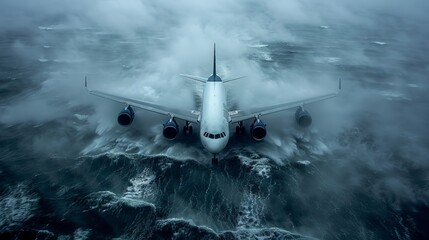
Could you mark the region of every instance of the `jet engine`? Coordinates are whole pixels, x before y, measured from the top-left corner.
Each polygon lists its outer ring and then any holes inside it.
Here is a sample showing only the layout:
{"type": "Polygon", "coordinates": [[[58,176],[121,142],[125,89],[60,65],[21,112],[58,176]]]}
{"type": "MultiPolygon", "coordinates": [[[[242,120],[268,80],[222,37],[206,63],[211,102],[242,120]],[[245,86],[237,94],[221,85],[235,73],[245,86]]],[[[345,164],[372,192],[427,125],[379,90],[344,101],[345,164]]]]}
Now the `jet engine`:
{"type": "Polygon", "coordinates": [[[177,123],[174,118],[172,118],[169,120],[164,124],[163,123],[164,128],[163,129],[163,133],[164,137],[168,139],[168,140],[172,140],[176,138],[179,132],[179,127],[177,123]]]}
{"type": "Polygon", "coordinates": [[[300,107],[296,110],[295,115],[295,119],[297,123],[300,127],[306,128],[310,126],[312,122],[312,119],[309,113],[301,107],[300,107]]]}
{"type": "Polygon", "coordinates": [[[255,119],[255,121],[251,124],[250,129],[251,136],[252,136],[254,140],[260,141],[264,139],[267,133],[266,128],[266,124],[264,123],[259,119],[255,119]]]}
{"type": "Polygon", "coordinates": [[[127,126],[131,124],[133,122],[135,113],[131,106],[126,106],[119,114],[117,120],[119,124],[123,126],[127,126]]]}

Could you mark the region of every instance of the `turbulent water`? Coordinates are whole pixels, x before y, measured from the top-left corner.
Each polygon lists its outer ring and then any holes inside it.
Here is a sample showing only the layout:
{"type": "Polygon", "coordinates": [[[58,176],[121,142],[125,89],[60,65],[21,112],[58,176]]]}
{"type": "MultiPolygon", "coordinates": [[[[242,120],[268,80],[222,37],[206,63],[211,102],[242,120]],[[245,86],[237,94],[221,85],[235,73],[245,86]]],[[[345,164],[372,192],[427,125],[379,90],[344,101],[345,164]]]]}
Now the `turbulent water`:
{"type": "MultiPolygon", "coordinates": [[[[153,62],[175,38],[158,32],[143,32],[131,37],[91,28],[71,28],[53,25],[41,25],[25,30],[10,30],[0,36],[0,102],[2,106],[0,132],[0,238],[43,239],[275,239],[419,239],[429,238],[429,180],[428,176],[427,77],[429,73],[428,46],[424,36],[416,36],[412,29],[396,29],[393,24],[382,30],[344,24],[326,25],[285,25],[284,30],[295,36],[281,41],[274,41],[242,38],[243,60],[259,70],[250,72],[246,78],[228,86],[232,107],[276,103],[295,97],[335,90],[339,76],[343,81],[343,90],[338,98],[307,107],[313,115],[314,125],[305,131],[295,126],[292,112],[267,116],[268,138],[262,142],[253,142],[249,136],[238,139],[233,135],[216,168],[210,165],[210,154],[204,151],[196,134],[190,137],[181,136],[173,142],[162,139],[161,128],[166,118],[139,110],[133,125],[127,128],[116,125],[116,115],[123,106],[88,96],[83,86],[83,76],[87,74],[92,88],[192,109],[197,107],[200,87],[176,77],[198,63],[197,73],[210,74],[211,45],[200,56],[204,65],[190,58],[182,59],[166,55],[163,59],[153,62]],[[177,76],[157,71],[161,68],[172,68],[177,76]],[[180,70],[175,61],[183,61],[186,67],[180,70]]],[[[234,62],[218,45],[220,75],[248,74],[230,67],[234,62]]]]}

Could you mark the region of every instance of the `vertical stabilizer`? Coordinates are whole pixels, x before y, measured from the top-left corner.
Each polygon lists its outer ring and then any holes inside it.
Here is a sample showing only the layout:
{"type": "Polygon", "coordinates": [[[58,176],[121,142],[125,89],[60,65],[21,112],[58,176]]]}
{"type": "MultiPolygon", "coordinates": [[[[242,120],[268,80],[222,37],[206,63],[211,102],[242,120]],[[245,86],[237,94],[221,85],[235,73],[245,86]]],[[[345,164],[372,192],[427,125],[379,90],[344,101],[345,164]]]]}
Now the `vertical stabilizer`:
{"type": "Polygon", "coordinates": [[[214,42],[214,53],[213,68],[213,76],[215,79],[216,75],[216,47],[214,42]]]}
{"type": "Polygon", "coordinates": [[[222,82],[222,80],[218,75],[217,77],[216,70],[216,47],[214,42],[214,48],[213,65],[213,73],[207,80],[207,82],[222,82]]]}

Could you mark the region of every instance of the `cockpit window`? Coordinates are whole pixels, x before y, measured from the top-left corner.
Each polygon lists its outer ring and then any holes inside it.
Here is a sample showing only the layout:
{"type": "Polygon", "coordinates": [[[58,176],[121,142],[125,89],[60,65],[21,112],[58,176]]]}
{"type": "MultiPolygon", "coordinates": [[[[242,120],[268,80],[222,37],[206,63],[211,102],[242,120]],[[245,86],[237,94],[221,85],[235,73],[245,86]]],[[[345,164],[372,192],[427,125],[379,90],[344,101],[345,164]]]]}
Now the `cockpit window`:
{"type": "Polygon", "coordinates": [[[226,136],[225,132],[219,133],[220,134],[215,134],[204,132],[203,136],[208,138],[215,139],[219,139],[225,137],[226,137],[226,136]]]}

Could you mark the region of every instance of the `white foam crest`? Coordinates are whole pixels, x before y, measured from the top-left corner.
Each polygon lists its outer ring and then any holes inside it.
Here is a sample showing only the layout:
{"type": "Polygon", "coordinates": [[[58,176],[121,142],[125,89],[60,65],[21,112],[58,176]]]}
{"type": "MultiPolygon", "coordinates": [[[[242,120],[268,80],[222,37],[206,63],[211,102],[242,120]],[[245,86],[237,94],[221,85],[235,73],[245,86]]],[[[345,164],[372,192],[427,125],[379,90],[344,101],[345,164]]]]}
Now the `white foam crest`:
{"type": "Polygon", "coordinates": [[[261,48],[268,47],[268,45],[266,44],[252,44],[248,45],[248,47],[253,48],[261,48]]]}
{"type": "Polygon", "coordinates": [[[308,160],[300,160],[296,162],[299,163],[299,164],[307,166],[311,164],[312,163],[308,160]]]}
{"type": "Polygon", "coordinates": [[[1,197],[0,202],[0,227],[1,229],[16,225],[20,225],[24,222],[28,220],[33,216],[38,204],[39,198],[33,194],[29,192],[27,185],[21,183],[16,186],[10,187],[6,190],[6,193],[1,197]]]}
{"type": "MultiPolygon", "coordinates": [[[[181,161],[193,160],[202,164],[210,162],[211,156],[199,143],[198,136],[194,136],[194,140],[189,141],[180,136],[176,140],[172,141],[167,140],[162,134],[162,125],[155,125],[146,132],[142,132],[140,136],[129,136],[128,133],[109,131],[95,138],[85,149],[80,152],[84,155],[104,154],[155,157],[165,157],[176,160],[181,161]]],[[[240,145],[230,147],[232,148],[223,155],[227,156],[233,154],[238,155],[244,164],[248,164],[252,166],[252,170],[256,172],[259,176],[266,178],[270,178],[270,167],[268,161],[270,159],[281,165],[287,162],[295,156],[301,154],[303,148],[312,155],[321,156],[329,152],[328,146],[321,140],[316,137],[317,130],[301,130],[289,128],[286,133],[273,132],[262,142],[252,144],[251,148],[247,147],[243,150],[253,153],[251,158],[239,151],[240,145]]],[[[234,144],[232,140],[229,144],[234,144]]]]}
{"type": "Polygon", "coordinates": [[[333,57],[328,57],[327,60],[329,63],[333,63],[338,62],[342,59],[341,58],[333,57]]]}
{"type": "Polygon", "coordinates": [[[90,144],[85,148],[81,151],[81,154],[86,155],[92,154],[107,153],[111,153],[112,151],[111,143],[106,137],[102,136],[99,137],[94,139],[92,143],[90,144]]]}
{"type": "Polygon", "coordinates": [[[272,61],[272,58],[270,54],[268,53],[270,52],[260,52],[259,54],[260,58],[266,61],[272,61]]]}
{"type": "Polygon", "coordinates": [[[138,139],[132,138],[124,133],[119,136],[114,136],[121,133],[114,133],[110,131],[105,132],[94,139],[85,149],[80,152],[84,155],[93,154],[104,154],[121,155],[128,154],[152,157],[162,156],[181,161],[191,160],[198,161],[202,159],[211,159],[210,155],[198,144],[192,143],[186,143],[180,139],[172,141],[167,140],[162,134],[162,125],[155,125],[147,132],[142,134],[138,139]]]}
{"type": "Polygon", "coordinates": [[[45,31],[58,30],[78,30],[85,31],[92,30],[92,28],[88,27],[81,27],[75,26],[68,24],[60,24],[56,25],[52,25],[42,26],[38,26],[38,29],[41,30],[45,31]]]}
{"type": "Polygon", "coordinates": [[[85,59],[79,58],[57,58],[59,59],[54,59],[53,62],[58,63],[82,63],[86,61],[85,59]]]}
{"type": "Polygon", "coordinates": [[[336,63],[341,61],[341,58],[337,57],[315,57],[314,60],[314,62],[319,63],[336,63]]]}
{"type": "MultiPolygon", "coordinates": [[[[181,222],[186,223],[192,226],[198,227],[199,229],[203,229],[212,233],[216,235],[219,234],[209,227],[202,225],[196,225],[192,219],[176,218],[166,218],[168,219],[164,219],[156,221],[156,225],[157,224],[159,228],[163,228],[165,226],[169,224],[179,223],[181,222]]],[[[177,233],[176,234],[177,236],[177,233]]]]}
{"type": "Polygon", "coordinates": [[[419,88],[419,85],[411,83],[406,85],[409,87],[412,88],[419,88]]]}
{"type": "Polygon", "coordinates": [[[282,229],[273,227],[269,228],[248,228],[244,229],[244,228],[233,231],[234,236],[235,238],[240,240],[255,239],[267,240],[268,239],[314,239],[306,236],[302,236],[298,234],[282,229]]]}
{"type": "Polygon", "coordinates": [[[404,96],[404,94],[397,92],[386,91],[382,91],[381,93],[380,91],[380,95],[384,96],[386,99],[391,101],[396,100],[403,100],[410,101],[412,100],[408,97],[404,96]]]}
{"type": "Polygon", "coordinates": [[[320,140],[315,140],[311,142],[309,142],[309,149],[311,153],[311,154],[321,156],[325,154],[330,152],[330,150],[328,146],[323,142],[320,140]]]}
{"type": "Polygon", "coordinates": [[[91,229],[86,229],[78,228],[78,230],[77,228],[73,234],[73,239],[76,240],[84,240],[89,239],[90,233],[91,233],[91,229]]]}
{"type": "Polygon", "coordinates": [[[102,212],[110,210],[117,210],[122,204],[126,204],[129,206],[133,207],[148,206],[152,208],[156,208],[154,204],[144,201],[145,200],[125,196],[121,197],[118,196],[114,193],[110,191],[98,191],[100,192],[95,192],[88,195],[88,209],[83,211],[87,211],[96,209],[102,212]]]}
{"type": "MultiPolygon", "coordinates": [[[[194,142],[190,144],[183,141],[179,139],[172,141],[166,140],[162,133],[162,125],[157,125],[152,127],[151,131],[151,135],[156,137],[152,137],[152,141],[148,142],[140,148],[139,154],[151,156],[166,156],[166,157],[178,160],[193,160],[198,161],[201,159],[209,159],[209,154],[201,147],[199,147],[199,144],[194,142]]],[[[196,140],[199,141],[199,139],[196,140]]]]}
{"type": "Polygon", "coordinates": [[[158,188],[155,181],[156,176],[155,175],[150,169],[146,168],[139,174],[130,180],[131,186],[127,187],[127,191],[123,194],[125,198],[131,198],[142,199],[151,201],[155,200],[158,192],[158,188]]]}
{"type": "Polygon", "coordinates": [[[380,45],[383,46],[388,44],[386,42],[376,41],[371,42],[377,45],[380,45]]]}
{"type": "Polygon", "coordinates": [[[321,156],[330,152],[329,148],[322,140],[318,138],[317,129],[313,127],[304,130],[297,127],[291,127],[291,128],[273,131],[268,135],[264,141],[252,145],[252,151],[267,158],[276,162],[277,164],[282,165],[291,160],[296,156],[301,156],[303,149],[311,155],[321,156]]]}
{"type": "Polygon", "coordinates": [[[86,121],[87,120],[89,116],[88,115],[78,114],[77,113],[73,115],[79,120],[82,121],[86,121]]]}
{"type": "Polygon", "coordinates": [[[287,137],[271,134],[264,140],[267,142],[260,146],[257,146],[255,149],[257,152],[273,160],[278,164],[283,165],[286,160],[294,155],[299,152],[295,139],[291,137],[287,136],[287,137]]]}
{"type": "Polygon", "coordinates": [[[38,29],[41,30],[54,30],[57,28],[54,26],[38,26],[38,29]]]}
{"type": "Polygon", "coordinates": [[[238,229],[243,228],[248,228],[261,227],[261,222],[260,217],[263,213],[263,204],[259,196],[255,194],[249,192],[244,195],[242,200],[240,204],[237,227],[238,229]]]}
{"type": "Polygon", "coordinates": [[[260,158],[258,154],[254,153],[251,157],[247,157],[243,155],[238,156],[240,160],[243,165],[251,166],[251,171],[255,172],[257,175],[263,178],[270,178],[271,171],[271,167],[269,163],[269,159],[267,158],[260,158]]]}

